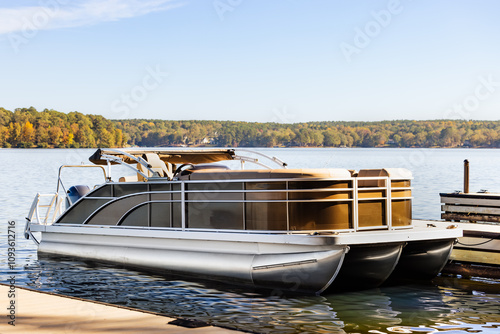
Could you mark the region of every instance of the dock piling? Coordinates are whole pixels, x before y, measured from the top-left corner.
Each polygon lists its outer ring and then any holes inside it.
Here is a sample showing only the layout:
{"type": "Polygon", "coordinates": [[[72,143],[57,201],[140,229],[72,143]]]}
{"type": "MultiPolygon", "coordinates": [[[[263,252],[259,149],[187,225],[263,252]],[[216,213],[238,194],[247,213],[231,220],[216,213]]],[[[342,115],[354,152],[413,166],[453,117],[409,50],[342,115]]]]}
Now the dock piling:
{"type": "Polygon", "coordinates": [[[464,193],[469,193],[469,162],[466,158],[464,161],[464,193]]]}

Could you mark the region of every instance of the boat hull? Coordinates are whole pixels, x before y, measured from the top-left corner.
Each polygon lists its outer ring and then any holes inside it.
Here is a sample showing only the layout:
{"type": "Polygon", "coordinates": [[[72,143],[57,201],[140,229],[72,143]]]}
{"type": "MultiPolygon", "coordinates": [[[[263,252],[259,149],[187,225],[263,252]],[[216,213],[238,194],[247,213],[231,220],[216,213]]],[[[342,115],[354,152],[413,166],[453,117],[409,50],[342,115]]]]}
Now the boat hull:
{"type": "Polygon", "coordinates": [[[299,234],[277,233],[244,233],[233,231],[213,231],[91,226],[59,225],[32,225],[33,231],[43,233],[38,251],[42,254],[77,257],[89,260],[111,262],[134,268],[143,268],[149,271],[178,274],[258,287],[304,293],[321,293],[330,286],[337,288],[366,289],[382,284],[398,268],[395,272],[410,273],[413,277],[435,275],[447,261],[453,243],[462,231],[424,227],[400,230],[356,233],[325,233],[299,234]],[[437,242],[437,235],[444,241],[437,242]]]}
{"type": "Polygon", "coordinates": [[[343,265],[336,280],[332,286],[335,289],[351,289],[367,288],[377,287],[386,281],[391,274],[398,263],[403,247],[403,242],[398,243],[357,245],[351,246],[343,265]]]}
{"type": "Polygon", "coordinates": [[[321,293],[334,281],[341,266],[348,247],[332,245],[324,247],[318,245],[261,243],[254,241],[203,240],[183,238],[181,248],[178,244],[179,239],[159,236],[155,238],[119,235],[94,235],[54,233],[45,232],[38,251],[45,255],[67,256],[115,263],[134,268],[140,268],[156,272],[171,273],[222,281],[269,289],[276,289],[304,293],[321,293]]]}
{"type": "Polygon", "coordinates": [[[410,242],[404,247],[399,261],[392,275],[392,278],[430,279],[438,275],[446,264],[448,260],[456,240],[454,239],[439,239],[437,240],[430,240],[410,242]]]}
{"type": "MultiPolygon", "coordinates": [[[[455,225],[463,230],[463,236],[458,238],[457,242],[454,246],[449,258],[450,260],[441,271],[447,274],[455,274],[467,276],[474,276],[496,278],[500,278],[500,225],[492,223],[470,223],[456,222],[455,225]]],[[[450,225],[450,222],[443,222],[433,221],[432,224],[438,227],[450,225]]]]}

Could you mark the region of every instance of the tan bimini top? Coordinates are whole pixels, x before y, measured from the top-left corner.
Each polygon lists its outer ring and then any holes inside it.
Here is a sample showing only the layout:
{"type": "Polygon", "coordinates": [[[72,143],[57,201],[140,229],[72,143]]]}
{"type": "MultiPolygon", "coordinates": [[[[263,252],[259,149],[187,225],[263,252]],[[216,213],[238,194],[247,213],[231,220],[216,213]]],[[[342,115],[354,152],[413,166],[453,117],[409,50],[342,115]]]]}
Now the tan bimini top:
{"type": "MultiPolygon", "coordinates": [[[[274,161],[281,167],[277,169],[261,164],[260,165],[269,169],[231,170],[224,166],[215,165],[211,167],[203,166],[203,164],[229,160],[244,160],[242,156],[236,155],[235,149],[189,149],[155,148],[153,149],[99,149],[88,159],[95,164],[100,165],[125,163],[132,164],[137,163],[138,181],[145,181],[151,177],[166,177],[171,181],[175,176],[180,180],[218,180],[229,179],[233,180],[260,179],[323,178],[327,179],[336,178],[341,179],[355,176],[364,177],[373,177],[388,176],[399,179],[411,179],[411,172],[400,168],[371,170],[362,170],[358,173],[346,169],[334,168],[304,169],[286,169],[286,164],[275,158],[265,157],[274,161]],[[194,165],[184,170],[180,169],[186,165],[194,165]],[[181,165],[179,169],[175,169],[175,165],[181,165]],[[194,166],[202,164],[201,169],[194,166]]],[[[362,182],[373,183],[375,187],[382,181],[366,180],[362,182]]],[[[127,182],[128,177],[121,180],[127,182]]]]}
{"type": "Polygon", "coordinates": [[[177,150],[169,148],[163,149],[159,148],[153,149],[122,149],[118,150],[108,149],[99,149],[88,159],[93,163],[97,165],[107,165],[109,161],[102,156],[115,157],[122,160],[122,162],[132,164],[138,162],[132,157],[141,157],[145,154],[157,154],[160,159],[165,163],[178,164],[198,164],[209,163],[228,160],[234,160],[235,153],[233,149],[199,149],[177,150]]]}

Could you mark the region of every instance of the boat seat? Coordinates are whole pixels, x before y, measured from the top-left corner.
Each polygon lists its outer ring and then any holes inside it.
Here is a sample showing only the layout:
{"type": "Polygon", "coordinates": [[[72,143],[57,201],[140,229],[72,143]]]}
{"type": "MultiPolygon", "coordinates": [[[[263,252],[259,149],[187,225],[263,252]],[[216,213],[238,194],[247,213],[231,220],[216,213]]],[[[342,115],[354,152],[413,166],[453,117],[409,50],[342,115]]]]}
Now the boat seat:
{"type": "MultiPolygon", "coordinates": [[[[158,154],[154,153],[146,153],[142,156],[145,161],[147,161],[153,171],[158,173],[160,177],[166,177],[171,180],[173,176],[172,168],[172,164],[167,164],[159,158],[158,154]]],[[[139,162],[137,165],[137,169],[149,177],[153,177],[153,173],[141,164],[139,162]]],[[[138,173],[138,181],[146,181],[142,175],[138,173]]]]}
{"type": "Polygon", "coordinates": [[[361,178],[366,177],[387,177],[389,176],[388,172],[384,169],[361,169],[363,170],[359,170],[357,177],[358,177],[358,187],[384,187],[386,186],[385,181],[384,179],[372,179],[364,180],[361,178]]]}
{"type": "Polygon", "coordinates": [[[119,178],[119,182],[137,182],[138,180],[138,176],[136,175],[132,175],[128,176],[123,176],[119,178]]]}
{"type": "MultiPolygon", "coordinates": [[[[385,168],[383,169],[363,169],[358,171],[357,176],[358,178],[369,177],[389,177],[393,179],[403,179],[408,180],[412,179],[412,175],[410,171],[406,169],[402,168],[385,168]]],[[[378,179],[364,180],[358,179],[358,187],[385,187],[385,179],[378,179]]]]}

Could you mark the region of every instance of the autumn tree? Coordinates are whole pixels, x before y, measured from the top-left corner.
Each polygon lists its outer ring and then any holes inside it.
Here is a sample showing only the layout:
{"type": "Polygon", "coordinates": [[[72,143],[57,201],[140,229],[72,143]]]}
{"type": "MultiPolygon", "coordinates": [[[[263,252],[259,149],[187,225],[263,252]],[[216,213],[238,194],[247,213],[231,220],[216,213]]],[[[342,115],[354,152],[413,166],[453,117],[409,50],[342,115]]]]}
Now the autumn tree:
{"type": "Polygon", "coordinates": [[[26,121],[26,123],[22,126],[20,136],[20,145],[23,147],[31,147],[34,145],[35,135],[35,131],[33,127],[33,124],[28,121],[26,121]]]}

